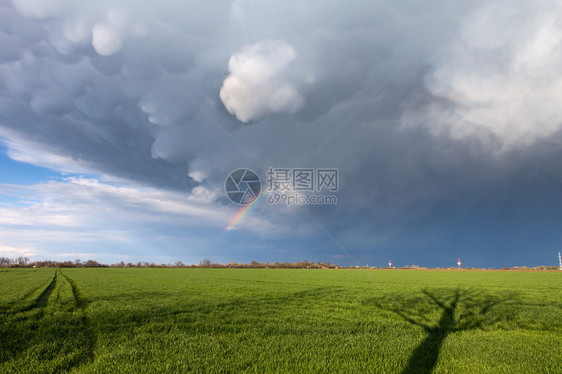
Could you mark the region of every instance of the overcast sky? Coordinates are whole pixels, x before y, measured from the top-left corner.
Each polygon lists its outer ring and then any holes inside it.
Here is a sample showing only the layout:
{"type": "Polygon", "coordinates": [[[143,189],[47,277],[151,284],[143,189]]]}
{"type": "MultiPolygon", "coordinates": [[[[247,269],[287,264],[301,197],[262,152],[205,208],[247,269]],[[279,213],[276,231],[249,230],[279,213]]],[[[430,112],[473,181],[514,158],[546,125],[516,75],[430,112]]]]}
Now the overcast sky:
{"type": "Polygon", "coordinates": [[[382,266],[391,258],[395,265],[454,266],[459,256],[464,266],[491,267],[522,265],[555,265],[562,242],[562,9],[561,1],[350,1],[144,1],[4,0],[0,2],[0,256],[28,256],[34,259],[95,259],[102,262],[141,261],[197,263],[205,257],[215,262],[290,261],[304,260],[382,266]],[[233,229],[232,223],[241,208],[229,201],[224,192],[225,177],[236,168],[251,168],[266,182],[268,168],[336,168],[340,171],[336,205],[279,206],[261,198],[233,229]]]}

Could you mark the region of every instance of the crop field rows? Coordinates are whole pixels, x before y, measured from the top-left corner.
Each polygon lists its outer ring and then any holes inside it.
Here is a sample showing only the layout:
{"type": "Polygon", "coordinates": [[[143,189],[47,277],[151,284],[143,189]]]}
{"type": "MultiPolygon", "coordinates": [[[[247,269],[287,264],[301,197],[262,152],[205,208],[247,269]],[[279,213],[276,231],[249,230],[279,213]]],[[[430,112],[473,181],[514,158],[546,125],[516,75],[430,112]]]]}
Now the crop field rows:
{"type": "Polygon", "coordinates": [[[554,272],[386,271],[332,270],[213,269],[65,269],[0,269],[0,372],[64,372],[218,372],[351,372],[444,373],[449,372],[562,373],[562,274],[554,272]]]}

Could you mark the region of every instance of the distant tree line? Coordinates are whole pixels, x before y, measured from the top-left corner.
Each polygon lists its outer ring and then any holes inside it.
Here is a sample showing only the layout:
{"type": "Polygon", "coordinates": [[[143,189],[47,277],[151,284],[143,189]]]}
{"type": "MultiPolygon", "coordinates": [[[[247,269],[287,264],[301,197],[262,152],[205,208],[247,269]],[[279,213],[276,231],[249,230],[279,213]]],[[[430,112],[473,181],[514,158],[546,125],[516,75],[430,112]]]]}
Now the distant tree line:
{"type": "Polygon", "coordinates": [[[339,266],[328,262],[312,262],[305,260],[292,263],[285,262],[263,263],[256,261],[252,261],[246,264],[233,262],[226,264],[213,263],[208,259],[202,260],[199,265],[184,264],[182,261],[178,261],[173,264],[159,264],[152,262],[121,262],[108,265],[94,260],[83,261],[79,259],[72,261],[56,261],[52,260],[36,261],[30,261],[30,257],[22,257],[14,258],[0,257],[0,267],[4,268],[8,267],[12,267],[16,268],[21,267],[55,267],[78,268],[112,267],[123,268],[219,268],[283,268],[292,269],[301,268],[316,269],[339,268],[339,266]]]}
{"type": "MultiPolygon", "coordinates": [[[[389,269],[388,267],[342,266],[328,262],[312,262],[305,260],[291,263],[274,261],[274,263],[253,261],[249,263],[239,263],[233,262],[225,264],[214,263],[209,259],[202,260],[198,265],[190,264],[185,264],[181,261],[178,261],[173,264],[159,264],[152,262],[121,262],[108,265],[94,260],[81,261],[80,259],[63,261],[46,260],[42,261],[30,261],[29,257],[20,256],[16,258],[0,257],[0,268],[98,268],[105,267],[128,268],[243,268],[266,269],[376,269],[389,269]]],[[[546,270],[557,270],[558,266],[538,266],[536,267],[517,266],[513,267],[505,267],[497,270],[533,270],[537,271],[546,270]]],[[[441,268],[427,268],[414,265],[409,265],[398,268],[400,269],[423,270],[428,269],[451,270],[457,270],[457,267],[441,268]]],[[[466,267],[462,270],[494,270],[494,268],[482,269],[466,267]]]]}
{"type": "Polygon", "coordinates": [[[225,264],[213,263],[208,259],[203,259],[197,267],[208,268],[271,268],[300,269],[331,269],[340,268],[340,266],[336,264],[332,264],[329,262],[316,262],[316,263],[305,260],[292,263],[276,261],[272,263],[268,262],[263,263],[256,261],[252,261],[249,263],[239,263],[233,262],[225,264]]]}
{"type": "Polygon", "coordinates": [[[68,261],[56,261],[52,260],[36,261],[31,262],[29,257],[20,256],[16,258],[0,257],[0,268],[13,267],[17,268],[22,267],[109,267],[106,265],[94,260],[80,261],[82,260],[68,261]]]}
{"type": "Polygon", "coordinates": [[[0,267],[25,267],[29,265],[30,261],[29,257],[25,257],[21,256],[20,257],[12,259],[7,257],[0,257],[0,267]]]}

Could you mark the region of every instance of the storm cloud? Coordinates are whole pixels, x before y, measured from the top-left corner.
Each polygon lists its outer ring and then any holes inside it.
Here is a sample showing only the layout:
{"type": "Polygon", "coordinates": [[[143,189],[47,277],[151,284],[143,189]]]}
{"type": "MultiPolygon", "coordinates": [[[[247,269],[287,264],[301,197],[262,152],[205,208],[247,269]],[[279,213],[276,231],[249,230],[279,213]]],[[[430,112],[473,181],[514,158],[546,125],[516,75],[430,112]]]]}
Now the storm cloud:
{"type": "MultiPolygon", "coordinates": [[[[561,183],[562,73],[562,5],[557,1],[439,1],[426,4],[415,1],[378,2],[370,1],[315,1],[292,3],[273,1],[98,1],[94,2],[16,0],[0,5],[0,135],[10,158],[67,173],[95,173],[105,180],[183,194],[210,208],[222,209],[227,204],[222,190],[225,177],[234,168],[249,167],[264,175],[268,167],[338,167],[341,183],[337,206],[329,208],[257,208],[253,214],[265,223],[251,234],[278,238],[282,231],[271,229],[276,225],[307,235],[317,230],[303,210],[309,210],[362,258],[381,260],[390,254],[405,259],[434,261],[438,256],[486,252],[488,247],[511,236],[513,230],[528,232],[527,242],[540,231],[528,222],[553,222],[561,218],[557,210],[561,183]],[[464,234],[467,243],[455,252],[451,249],[464,234]],[[412,255],[421,246],[431,253],[412,255]],[[474,237],[479,236],[490,239],[477,245],[474,237]],[[504,221],[493,230],[489,223],[504,221]]],[[[543,243],[546,252],[558,238],[543,243]]]]}

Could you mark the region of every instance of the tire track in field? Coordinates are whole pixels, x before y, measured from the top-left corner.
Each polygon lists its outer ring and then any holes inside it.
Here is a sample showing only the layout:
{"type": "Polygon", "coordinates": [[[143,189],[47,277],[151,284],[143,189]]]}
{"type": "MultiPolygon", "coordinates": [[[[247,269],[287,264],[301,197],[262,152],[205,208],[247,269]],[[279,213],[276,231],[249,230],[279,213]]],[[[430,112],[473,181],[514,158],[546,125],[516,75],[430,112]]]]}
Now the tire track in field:
{"type": "Polygon", "coordinates": [[[0,365],[8,361],[15,359],[19,354],[28,350],[31,346],[37,332],[41,327],[45,314],[45,310],[49,299],[57,284],[58,276],[58,269],[56,269],[53,276],[47,284],[33,289],[26,293],[22,299],[24,302],[37,291],[43,288],[43,291],[35,298],[22,308],[15,307],[2,316],[0,320],[0,365]]]}
{"type": "Polygon", "coordinates": [[[68,283],[70,284],[72,291],[75,303],[75,309],[83,310],[86,309],[89,303],[89,300],[83,296],[78,287],[75,281],[70,278],[66,275],[61,273],[68,283]]]}
{"type": "MultiPolygon", "coordinates": [[[[31,297],[40,290],[48,288],[52,282],[52,277],[48,282],[48,286],[45,286],[45,284],[41,284],[37,286],[32,288],[23,295],[20,300],[16,300],[8,302],[5,306],[0,306],[0,313],[12,313],[20,312],[33,309],[37,302],[37,298],[30,300],[31,297]],[[30,303],[25,306],[21,307],[21,304],[26,302],[30,303]],[[17,305],[20,305],[20,308],[18,309],[17,305]]],[[[9,284],[16,281],[12,279],[3,285],[9,284]]]]}
{"type": "Polygon", "coordinates": [[[51,372],[69,372],[89,363],[94,359],[97,342],[98,332],[93,326],[88,316],[87,309],[89,301],[81,292],[76,282],[65,274],[58,268],[51,279],[40,294],[26,308],[13,311],[0,317],[0,372],[18,372],[21,365],[21,360],[28,356],[30,351],[44,358],[34,363],[38,372],[44,371],[51,372]],[[70,298],[69,287],[72,291],[72,297],[70,298]]]}
{"type": "Polygon", "coordinates": [[[80,314],[82,331],[81,331],[84,335],[84,353],[78,361],[73,366],[74,368],[93,361],[97,344],[98,333],[94,328],[87,314],[86,308],[87,308],[90,302],[81,292],[76,282],[61,271],[61,274],[71,287],[74,300],[74,308],[73,313],[77,313],[80,314]]]}
{"type": "Polygon", "coordinates": [[[31,290],[23,296],[23,300],[27,299],[36,292],[42,287],[45,287],[41,294],[31,301],[31,303],[21,309],[12,310],[12,314],[30,311],[34,309],[41,308],[45,308],[51,295],[55,288],[57,283],[58,274],[58,269],[56,269],[53,276],[46,286],[41,286],[31,290]]]}
{"type": "Polygon", "coordinates": [[[47,306],[50,297],[56,286],[57,282],[58,275],[59,269],[57,269],[51,281],[47,287],[38,297],[34,303],[33,303],[31,308],[43,308],[47,306]]]}

